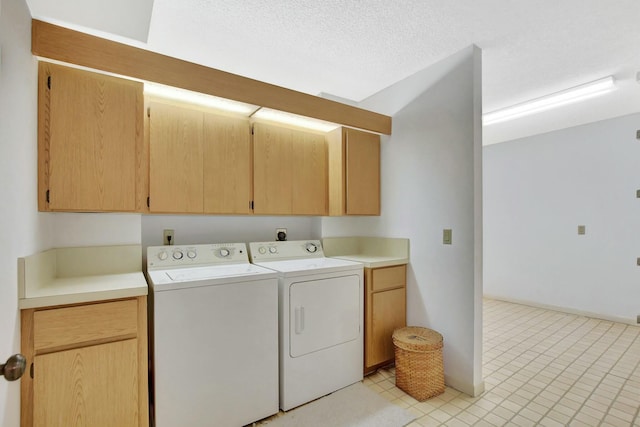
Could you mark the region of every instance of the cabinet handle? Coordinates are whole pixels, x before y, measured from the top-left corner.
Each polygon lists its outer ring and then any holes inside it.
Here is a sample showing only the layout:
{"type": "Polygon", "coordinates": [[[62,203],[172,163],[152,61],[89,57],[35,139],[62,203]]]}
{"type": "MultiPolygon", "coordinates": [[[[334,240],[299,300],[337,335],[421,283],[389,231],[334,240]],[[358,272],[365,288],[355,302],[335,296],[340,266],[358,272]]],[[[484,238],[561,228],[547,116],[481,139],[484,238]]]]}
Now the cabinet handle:
{"type": "Polygon", "coordinates": [[[21,354],[14,354],[9,358],[5,364],[0,364],[0,375],[3,375],[7,381],[14,381],[19,379],[23,374],[25,370],[26,366],[26,358],[21,354]]]}
{"type": "Polygon", "coordinates": [[[305,323],[304,307],[300,307],[295,309],[295,332],[296,334],[300,334],[304,331],[305,323]]]}

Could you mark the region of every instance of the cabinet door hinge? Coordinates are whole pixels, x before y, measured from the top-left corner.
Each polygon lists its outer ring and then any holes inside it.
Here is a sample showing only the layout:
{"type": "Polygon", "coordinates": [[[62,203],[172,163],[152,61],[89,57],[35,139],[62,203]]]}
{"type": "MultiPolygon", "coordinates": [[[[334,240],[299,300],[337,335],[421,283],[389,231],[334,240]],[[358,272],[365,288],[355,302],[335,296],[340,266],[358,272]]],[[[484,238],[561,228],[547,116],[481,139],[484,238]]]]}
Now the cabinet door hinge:
{"type": "Polygon", "coordinates": [[[148,107],[147,110],[147,115],[150,119],[150,107],[148,107]]]}
{"type": "Polygon", "coordinates": [[[249,206],[251,211],[252,210],[254,209],[254,201],[250,201],[249,206]]]}
{"type": "Polygon", "coordinates": [[[49,203],[50,203],[50,190],[47,190],[46,193],[45,198],[46,196],[46,202],[49,203]]]}
{"type": "Polygon", "coordinates": [[[51,76],[48,76],[47,79],[47,85],[48,89],[51,89],[51,76]]]}
{"type": "Polygon", "coordinates": [[[150,207],[150,197],[147,197],[146,204],[147,202],[147,207],[150,207]]]}
{"type": "Polygon", "coordinates": [[[251,129],[251,135],[254,135],[254,127],[252,124],[251,129]]]}
{"type": "Polygon", "coordinates": [[[33,380],[34,376],[34,365],[32,362],[30,365],[30,376],[33,380]]]}

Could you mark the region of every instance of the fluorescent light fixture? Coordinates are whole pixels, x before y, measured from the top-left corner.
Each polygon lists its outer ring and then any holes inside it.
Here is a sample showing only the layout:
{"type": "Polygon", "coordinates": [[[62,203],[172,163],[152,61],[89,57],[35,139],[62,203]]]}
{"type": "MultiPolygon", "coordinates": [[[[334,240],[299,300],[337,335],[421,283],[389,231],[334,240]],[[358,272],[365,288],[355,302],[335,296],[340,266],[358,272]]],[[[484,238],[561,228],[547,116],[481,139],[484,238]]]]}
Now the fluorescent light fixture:
{"type": "Polygon", "coordinates": [[[333,123],[307,117],[268,108],[261,108],[253,114],[252,118],[257,119],[282,123],[323,132],[328,132],[337,128],[340,125],[333,123]]]}
{"type": "Polygon", "coordinates": [[[576,102],[604,94],[615,89],[615,80],[613,76],[609,76],[604,78],[575,87],[508,107],[490,112],[483,115],[483,125],[488,125],[502,122],[576,102]]]}
{"type": "Polygon", "coordinates": [[[144,90],[146,94],[158,97],[202,106],[249,116],[260,107],[257,106],[197,92],[191,91],[168,86],[151,83],[144,83],[144,90]]]}

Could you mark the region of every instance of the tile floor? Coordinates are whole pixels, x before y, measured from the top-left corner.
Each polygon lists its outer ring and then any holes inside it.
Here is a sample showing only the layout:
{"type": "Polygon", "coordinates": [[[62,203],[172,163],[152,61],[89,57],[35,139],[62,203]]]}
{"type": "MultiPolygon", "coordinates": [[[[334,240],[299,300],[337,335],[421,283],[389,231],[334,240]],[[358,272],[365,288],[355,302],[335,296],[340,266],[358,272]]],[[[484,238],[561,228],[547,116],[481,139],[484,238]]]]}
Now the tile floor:
{"type": "Polygon", "coordinates": [[[640,426],[640,327],[487,299],[484,303],[484,340],[483,372],[485,380],[485,393],[475,399],[448,387],[442,395],[420,403],[394,386],[394,369],[383,369],[365,378],[364,383],[392,402],[414,413],[417,418],[409,427],[432,426],[622,426],[640,426]]]}

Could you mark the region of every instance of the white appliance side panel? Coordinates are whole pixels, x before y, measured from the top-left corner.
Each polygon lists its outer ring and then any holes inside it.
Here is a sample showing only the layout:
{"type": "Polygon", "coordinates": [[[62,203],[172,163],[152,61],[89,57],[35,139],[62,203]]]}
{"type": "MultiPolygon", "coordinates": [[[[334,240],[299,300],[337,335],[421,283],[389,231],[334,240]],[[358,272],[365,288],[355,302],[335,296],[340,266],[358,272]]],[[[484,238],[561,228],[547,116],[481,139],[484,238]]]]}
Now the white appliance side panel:
{"type": "Polygon", "coordinates": [[[360,335],[361,319],[360,277],[355,275],[294,282],[289,286],[289,317],[290,355],[295,358],[357,339],[360,335]]]}
{"type": "Polygon", "coordinates": [[[278,412],[278,286],[276,278],[215,286],[201,287],[154,293],[154,367],[155,415],[157,427],[191,426],[196,427],[245,425],[278,412]]]}

